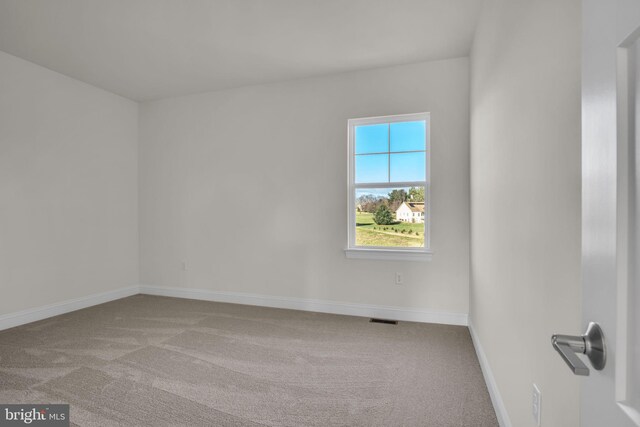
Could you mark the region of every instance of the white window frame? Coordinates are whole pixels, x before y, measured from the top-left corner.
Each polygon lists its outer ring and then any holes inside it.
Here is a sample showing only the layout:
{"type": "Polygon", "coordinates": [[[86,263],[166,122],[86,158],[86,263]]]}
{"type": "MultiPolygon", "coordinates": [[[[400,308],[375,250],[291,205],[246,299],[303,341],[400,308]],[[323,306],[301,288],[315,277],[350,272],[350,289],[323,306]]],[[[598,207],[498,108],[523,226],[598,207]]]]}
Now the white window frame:
{"type": "Polygon", "coordinates": [[[431,169],[430,164],[430,113],[415,113],[398,115],[352,119],[348,120],[348,180],[347,184],[348,198],[348,215],[347,245],[345,252],[347,258],[409,261],[424,261],[431,260],[432,254],[430,240],[431,236],[430,227],[431,223],[430,178],[431,169]],[[425,181],[367,183],[355,184],[355,126],[405,122],[411,121],[425,121],[426,125],[425,157],[426,171],[425,181]],[[425,187],[424,242],[424,247],[416,248],[406,248],[359,246],[355,245],[355,232],[356,214],[355,191],[359,188],[381,188],[418,187],[425,187]]]}

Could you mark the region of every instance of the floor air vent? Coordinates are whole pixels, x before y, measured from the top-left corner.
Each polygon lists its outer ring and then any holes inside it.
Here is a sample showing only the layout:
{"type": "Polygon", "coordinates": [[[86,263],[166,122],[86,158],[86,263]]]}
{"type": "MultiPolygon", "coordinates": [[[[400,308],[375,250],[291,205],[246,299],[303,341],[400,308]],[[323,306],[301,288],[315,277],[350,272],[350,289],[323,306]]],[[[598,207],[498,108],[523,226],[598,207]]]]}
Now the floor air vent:
{"type": "Polygon", "coordinates": [[[371,318],[370,321],[372,323],[377,323],[386,324],[397,325],[399,321],[391,320],[375,318],[371,318]]]}

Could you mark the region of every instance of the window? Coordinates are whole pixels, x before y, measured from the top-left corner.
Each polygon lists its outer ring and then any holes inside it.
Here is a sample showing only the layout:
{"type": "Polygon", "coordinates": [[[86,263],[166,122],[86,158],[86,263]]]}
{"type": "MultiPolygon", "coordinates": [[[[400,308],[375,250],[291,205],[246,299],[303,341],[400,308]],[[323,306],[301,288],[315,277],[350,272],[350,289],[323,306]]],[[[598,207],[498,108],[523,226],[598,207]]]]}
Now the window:
{"type": "Polygon", "coordinates": [[[363,258],[411,260],[425,260],[430,258],[429,231],[430,213],[429,196],[429,144],[430,118],[428,113],[401,115],[348,120],[348,180],[348,245],[345,251],[348,258],[363,258]]]}

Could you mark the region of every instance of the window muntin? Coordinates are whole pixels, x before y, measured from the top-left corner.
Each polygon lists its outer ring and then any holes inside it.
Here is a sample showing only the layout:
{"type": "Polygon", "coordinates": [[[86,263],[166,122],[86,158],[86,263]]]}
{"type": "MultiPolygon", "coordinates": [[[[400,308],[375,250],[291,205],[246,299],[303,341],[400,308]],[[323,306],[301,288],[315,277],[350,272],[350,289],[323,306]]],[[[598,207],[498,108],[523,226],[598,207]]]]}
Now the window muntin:
{"type": "Polygon", "coordinates": [[[349,120],[349,249],[377,249],[427,252],[429,248],[429,115],[429,113],[403,115],[349,120]],[[385,205],[392,214],[391,224],[385,224],[390,219],[384,213],[375,218],[375,210],[381,205],[385,205]]]}

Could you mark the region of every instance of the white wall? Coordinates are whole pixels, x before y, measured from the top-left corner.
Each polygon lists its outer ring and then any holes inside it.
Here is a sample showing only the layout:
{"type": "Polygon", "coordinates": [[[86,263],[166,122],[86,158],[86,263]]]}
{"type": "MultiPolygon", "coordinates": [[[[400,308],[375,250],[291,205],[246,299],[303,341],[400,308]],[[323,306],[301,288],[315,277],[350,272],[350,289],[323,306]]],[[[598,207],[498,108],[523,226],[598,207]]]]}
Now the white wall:
{"type": "Polygon", "coordinates": [[[467,313],[469,272],[469,62],[464,58],[219,91],[140,104],[140,217],[141,283],[148,285],[190,288],[427,309],[442,312],[467,313]],[[432,246],[435,253],[431,262],[390,262],[346,259],[343,252],[346,242],[347,119],[351,118],[431,111],[432,131],[432,201],[433,205],[432,246]],[[404,273],[405,286],[394,285],[395,271],[404,273]],[[187,271],[181,271],[181,262],[186,261],[187,271]]]}
{"type": "Polygon", "coordinates": [[[580,56],[581,46],[580,1],[487,0],[481,17],[472,54],[471,149],[471,322],[484,349],[513,426],[521,427],[534,426],[531,411],[531,383],[537,383],[542,392],[542,426],[579,426],[579,383],[550,345],[551,333],[580,333],[582,328],[580,321],[580,185],[580,56]]]}
{"type": "Polygon", "coordinates": [[[38,307],[136,284],[138,280],[137,179],[137,104],[10,55],[0,52],[0,315],[38,307]]]}

